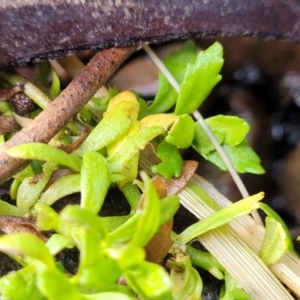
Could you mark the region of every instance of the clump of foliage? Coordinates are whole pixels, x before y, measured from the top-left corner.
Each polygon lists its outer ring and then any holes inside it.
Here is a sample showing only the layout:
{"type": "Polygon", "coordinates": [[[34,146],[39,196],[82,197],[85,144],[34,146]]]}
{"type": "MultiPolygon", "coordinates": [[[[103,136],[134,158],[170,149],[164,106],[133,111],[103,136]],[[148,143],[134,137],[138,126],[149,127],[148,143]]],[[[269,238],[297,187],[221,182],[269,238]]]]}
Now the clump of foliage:
{"type": "MultiPolygon", "coordinates": [[[[15,177],[11,189],[11,196],[17,201],[15,206],[0,200],[0,214],[9,222],[9,216],[14,216],[15,228],[0,237],[0,250],[17,260],[23,266],[20,270],[12,272],[0,278],[0,289],[1,299],[49,299],[53,300],[66,299],[201,299],[202,282],[196,266],[206,269],[219,279],[225,279],[225,284],[221,293],[222,299],[251,299],[211,253],[200,251],[188,244],[193,239],[242,215],[248,214],[260,207],[269,212],[268,208],[259,204],[262,194],[255,195],[223,209],[198,187],[192,186],[188,181],[195,170],[195,165],[187,167],[178,150],[191,147],[222,170],[226,170],[225,165],[201,126],[190,116],[202,103],[221,78],[219,73],[223,63],[221,44],[216,43],[206,50],[198,53],[193,42],[187,42],[180,51],[170,55],[164,63],[180,84],[179,94],[174,90],[164,75],[160,74],[160,86],[154,101],[149,105],[137,95],[128,91],[120,93],[112,88],[104,98],[93,97],[73,121],[48,144],[34,143],[20,145],[9,149],[9,155],[33,162],[15,177]],[[191,226],[179,235],[171,232],[170,223],[181,202],[177,194],[187,186],[192,188],[197,198],[203,198],[207,206],[216,211],[211,216],[191,226]],[[125,216],[99,216],[100,212],[110,187],[118,187],[130,204],[130,213],[125,216]],[[67,274],[62,265],[53,258],[63,249],[77,247],[81,253],[76,274],[67,274]],[[80,205],[68,205],[58,214],[51,206],[65,196],[80,192],[80,205]],[[148,170],[142,171],[140,166],[144,155],[142,151],[150,144],[159,162],[149,166],[148,170]],[[149,261],[149,252],[154,251],[165,243],[171,244],[157,261],[149,261]],[[170,272],[158,264],[169,249],[173,257],[167,261],[170,272]],[[177,185],[180,180],[182,186],[174,192],[168,189],[170,184],[177,185]],[[48,239],[43,235],[46,231],[53,232],[48,239]],[[159,232],[164,238],[155,242],[159,232]]],[[[228,156],[237,172],[263,173],[259,158],[249,146],[246,139],[249,127],[246,121],[235,116],[220,115],[206,119],[207,124],[228,156]]],[[[261,257],[268,264],[274,264],[291,245],[286,232],[274,217],[267,220],[265,240],[261,249],[261,257]],[[272,237],[275,233],[276,241],[272,237]]],[[[44,64],[38,81],[50,98],[56,97],[60,90],[58,78],[48,64],[44,64]],[[45,84],[48,73],[52,72],[52,84],[47,90],[45,84]]],[[[0,105],[1,112],[12,116],[10,105],[3,101],[0,105]]],[[[12,77],[2,76],[2,86],[9,88],[9,84],[3,79],[12,77]]],[[[30,113],[32,118],[40,112],[40,107],[30,113]]],[[[8,133],[2,136],[3,143],[10,138],[8,133]]],[[[30,122],[30,118],[20,120],[30,122]]]]}

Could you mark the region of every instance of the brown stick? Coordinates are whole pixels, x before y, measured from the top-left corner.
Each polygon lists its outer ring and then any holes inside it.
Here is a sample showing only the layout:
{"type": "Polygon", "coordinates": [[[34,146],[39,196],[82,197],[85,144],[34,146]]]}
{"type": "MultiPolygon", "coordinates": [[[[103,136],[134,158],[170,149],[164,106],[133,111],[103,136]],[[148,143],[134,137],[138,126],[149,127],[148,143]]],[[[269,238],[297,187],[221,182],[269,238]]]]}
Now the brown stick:
{"type": "Polygon", "coordinates": [[[96,92],[109,78],[126,58],[136,49],[136,46],[122,48],[113,48],[99,52],[83,70],[55,100],[38,116],[34,120],[30,125],[19,132],[2,147],[0,149],[0,185],[12,176],[24,168],[29,163],[11,157],[7,154],[7,150],[12,147],[20,144],[32,142],[41,142],[48,143],[78,112],[89,100],[96,92]]]}

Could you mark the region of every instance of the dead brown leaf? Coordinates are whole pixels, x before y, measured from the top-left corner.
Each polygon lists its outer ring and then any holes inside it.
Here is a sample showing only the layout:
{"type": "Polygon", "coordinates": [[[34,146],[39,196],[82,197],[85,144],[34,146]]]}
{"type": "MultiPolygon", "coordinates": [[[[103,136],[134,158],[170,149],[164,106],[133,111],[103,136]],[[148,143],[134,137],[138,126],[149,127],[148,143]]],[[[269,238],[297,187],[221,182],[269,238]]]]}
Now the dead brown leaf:
{"type": "Polygon", "coordinates": [[[198,162],[196,161],[188,160],[190,161],[184,161],[184,166],[182,172],[180,176],[176,178],[174,176],[172,179],[168,180],[164,180],[164,185],[167,192],[167,195],[176,195],[186,186],[188,182],[195,172],[198,166],[198,162]]]}
{"type": "MultiPolygon", "coordinates": [[[[170,221],[163,225],[159,231],[150,241],[145,247],[146,255],[147,260],[154,263],[158,263],[165,257],[169,250],[172,245],[171,235],[173,223],[173,218],[170,221]]],[[[156,176],[150,180],[154,185],[158,194],[159,198],[161,199],[167,196],[167,193],[164,182],[160,176],[156,176]]],[[[143,195],[139,204],[141,208],[143,205],[144,199],[144,195],[143,195]]]]}
{"type": "Polygon", "coordinates": [[[2,115],[1,117],[0,115],[0,134],[5,134],[10,132],[14,132],[18,130],[19,128],[18,124],[15,121],[12,117],[2,115]]]}
{"type": "Polygon", "coordinates": [[[5,233],[8,234],[12,233],[29,232],[35,235],[39,238],[44,241],[48,240],[47,239],[36,226],[32,221],[28,219],[23,217],[11,216],[0,216],[0,230],[5,233]]]}
{"type": "MultiPolygon", "coordinates": [[[[180,177],[176,178],[175,177],[170,180],[165,180],[158,176],[156,176],[151,180],[155,187],[159,196],[161,199],[169,195],[176,195],[186,186],[188,182],[195,172],[199,163],[195,161],[184,161],[184,166],[180,177]]],[[[167,254],[173,243],[171,239],[171,235],[173,223],[173,219],[163,225],[159,232],[157,233],[145,247],[146,255],[147,260],[155,263],[159,263],[167,254]]],[[[141,209],[143,206],[144,196],[142,196],[139,205],[141,209]]]]}
{"type": "Polygon", "coordinates": [[[80,145],[84,142],[86,138],[89,134],[90,133],[90,129],[86,127],[85,126],[82,130],[81,134],[82,134],[76,141],[71,144],[67,145],[60,145],[58,148],[66,152],[67,153],[71,153],[76,150],[76,149],[80,147],[80,145]]]}

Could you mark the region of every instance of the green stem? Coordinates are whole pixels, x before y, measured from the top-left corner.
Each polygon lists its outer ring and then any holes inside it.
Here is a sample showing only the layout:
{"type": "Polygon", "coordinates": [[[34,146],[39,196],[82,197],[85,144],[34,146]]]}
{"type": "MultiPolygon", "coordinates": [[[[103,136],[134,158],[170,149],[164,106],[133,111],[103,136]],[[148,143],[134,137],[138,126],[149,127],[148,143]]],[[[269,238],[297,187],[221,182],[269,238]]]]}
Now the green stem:
{"type": "Polygon", "coordinates": [[[51,102],[47,95],[44,94],[40,89],[30,82],[25,78],[20,75],[4,72],[0,72],[0,77],[7,81],[8,82],[12,85],[23,85],[23,92],[30,98],[40,107],[44,110],[51,102]]]}

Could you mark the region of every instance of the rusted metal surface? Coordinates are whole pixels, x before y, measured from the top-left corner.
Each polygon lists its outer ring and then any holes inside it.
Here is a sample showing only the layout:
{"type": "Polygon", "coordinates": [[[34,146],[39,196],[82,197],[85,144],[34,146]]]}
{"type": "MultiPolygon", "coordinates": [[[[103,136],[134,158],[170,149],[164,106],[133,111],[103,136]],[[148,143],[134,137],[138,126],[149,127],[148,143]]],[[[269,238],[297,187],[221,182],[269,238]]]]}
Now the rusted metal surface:
{"type": "Polygon", "coordinates": [[[238,36],[249,36],[270,39],[285,39],[295,41],[300,41],[300,2],[296,0],[191,0],[109,0],[105,1],[97,0],[38,0],[16,1],[0,0],[0,68],[11,65],[64,56],[74,51],[78,51],[89,48],[106,48],[114,46],[125,46],[141,42],[160,42],[178,38],[183,38],[195,36],[201,37],[215,35],[238,36]]]}

